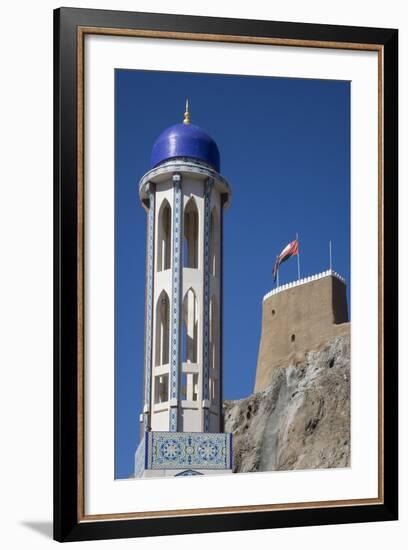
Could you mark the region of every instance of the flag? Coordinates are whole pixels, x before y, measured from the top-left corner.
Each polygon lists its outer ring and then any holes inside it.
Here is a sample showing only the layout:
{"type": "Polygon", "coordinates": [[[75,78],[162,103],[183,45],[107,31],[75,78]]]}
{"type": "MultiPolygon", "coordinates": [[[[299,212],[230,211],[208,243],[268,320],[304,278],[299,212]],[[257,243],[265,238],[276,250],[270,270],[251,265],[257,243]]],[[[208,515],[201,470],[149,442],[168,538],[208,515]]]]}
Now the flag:
{"type": "Polygon", "coordinates": [[[273,272],[273,276],[275,282],[277,274],[280,264],[282,263],[291,257],[291,256],[298,255],[298,239],[296,239],[289,243],[281,252],[277,258],[274,267],[273,272]]]}

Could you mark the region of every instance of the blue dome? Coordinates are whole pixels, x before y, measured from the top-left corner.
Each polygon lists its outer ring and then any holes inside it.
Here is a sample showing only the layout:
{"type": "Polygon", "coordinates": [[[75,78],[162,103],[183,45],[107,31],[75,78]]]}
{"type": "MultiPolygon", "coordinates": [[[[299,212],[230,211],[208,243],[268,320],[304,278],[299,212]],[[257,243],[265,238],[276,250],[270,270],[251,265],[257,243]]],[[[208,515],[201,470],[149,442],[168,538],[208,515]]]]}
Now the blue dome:
{"type": "Polygon", "coordinates": [[[219,172],[220,168],[220,157],[218,148],[214,140],[198,126],[192,124],[180,123],[172,126],[163,131],[156,141],[153,146],[151,157],[151,166],[154,167],[166,160],[182,157],[188,157],[206,162],[219,172]]]}

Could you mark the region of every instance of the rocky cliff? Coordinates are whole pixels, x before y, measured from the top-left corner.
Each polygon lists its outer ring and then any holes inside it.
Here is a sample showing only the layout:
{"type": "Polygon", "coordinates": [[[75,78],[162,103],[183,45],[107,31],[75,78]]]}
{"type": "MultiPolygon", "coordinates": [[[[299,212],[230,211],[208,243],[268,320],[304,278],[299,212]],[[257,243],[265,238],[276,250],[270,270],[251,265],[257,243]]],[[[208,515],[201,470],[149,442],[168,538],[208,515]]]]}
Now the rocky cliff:
{"type": "Polygon", "coordinates": [[[350,465],[350,336],[344,335],[333,339],[316,351],[307,353],[303,362],[275,369],[271,377],[271,384],[263,390],[241,400],[224,402],[225,424],[225,431],[234,433],[234,472],[240,472],[345,467],[350,465]]]}

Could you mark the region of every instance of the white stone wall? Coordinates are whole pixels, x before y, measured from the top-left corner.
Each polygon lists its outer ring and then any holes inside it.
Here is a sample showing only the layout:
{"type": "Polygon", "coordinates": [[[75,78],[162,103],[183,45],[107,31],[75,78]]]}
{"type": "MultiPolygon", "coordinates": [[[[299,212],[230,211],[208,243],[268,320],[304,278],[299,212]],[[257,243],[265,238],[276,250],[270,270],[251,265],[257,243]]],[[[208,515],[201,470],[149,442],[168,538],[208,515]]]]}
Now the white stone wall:
{"type": "Polygon", "coordinates": [[[174,170],[169,170],[167,164],[152,171],[143,178],[140,185],[140,193],[143,201],[146,184],[154,189],[155,197],[153,289],[152,296],[152,350],[150,400],[145,405],[145,412],[148,416],[147,426],[154,431],[168,431],[170,422],[170,407],[175,404],[164,394],[169,395],[171,379],[170,365],[171,355],[171,313],[173,306],[173,241],[174,237],[173,212],[175,192],[173,178],[175,173],[181,175],[181,192],[183,213],[180,217],[180,228],[182,257],[181,261],[180,332],[178,422],[177,431],[205,432],[219,432],[221,428],[221,347],[220,310],[222,301],[221,290],[221,231],[222,209],[221,194],[229,191],[228,184],[218,174],[201,166],[195,171],[196,164],[177,162],[174,170]],[[197,267],[183,267],[184,239],[184,211],[187,206],[190,211],[192,198],[197,210],[198,223],[197,242],[197,267]],[[205,191],[209,177],[212,182],[209,208],[216,221],[211,236],[209,270],[209,305],[205,304],[205,191]],[[167,202],[171,209],[171,261],[167,269],[163,269],[163,248],[161,220],[162,208],[167,202]],[[204,380],[205,322],[204,315],[205,307],[209,307],[209,336],[214,342],[209,343],[210,360],[208,365],[209,381],[209,399],[204,399],[204,380]],[[165,295],[169,300],[169,315],[165,332],[169,330],[168,349],[163,352],[163,317],[158,303],[165,295]],[[183,310],[187,323],[187,338],[190,346],[183,361],[183,310]],[[205,410],[209,412],[205,423],[205,410]],[[213,274],[213,263],[217,268],[213,274]],[[186,389],[183,393],[184,382],[186,389]]]}

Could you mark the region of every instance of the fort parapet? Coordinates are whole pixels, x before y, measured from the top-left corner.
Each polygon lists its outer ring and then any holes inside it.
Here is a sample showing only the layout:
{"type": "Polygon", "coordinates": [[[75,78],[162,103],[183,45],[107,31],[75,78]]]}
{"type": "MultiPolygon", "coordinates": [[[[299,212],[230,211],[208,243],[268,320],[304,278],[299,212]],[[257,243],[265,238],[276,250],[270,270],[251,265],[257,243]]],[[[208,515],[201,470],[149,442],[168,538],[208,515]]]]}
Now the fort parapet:
{"type": "Polygon", "coordinates": [[[350,329],[347,304],[346,285],[344,278],[332,270],[324,272],[280,286],[265,295],[263,299],[262,328],[254,392],[260,391],[269,385],[273,369],[285,366],[294,365],[304,360],[306,353],[319,348],[332,338],[348,333],[350,329]]]}

